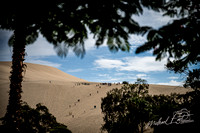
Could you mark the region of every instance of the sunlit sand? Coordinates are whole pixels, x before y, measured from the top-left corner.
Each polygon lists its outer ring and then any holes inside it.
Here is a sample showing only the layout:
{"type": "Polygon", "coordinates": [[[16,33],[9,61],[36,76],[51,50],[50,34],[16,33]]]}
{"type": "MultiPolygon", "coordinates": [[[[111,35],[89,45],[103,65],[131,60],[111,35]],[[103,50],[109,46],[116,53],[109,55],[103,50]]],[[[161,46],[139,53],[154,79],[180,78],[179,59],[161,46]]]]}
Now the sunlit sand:
{"type": "MultiPolygon", "coordinates": [[[[106,96],[106,92],[114,88],[120,88],[122,85],[112,84],[111,86],[105,85],[100,85],[100,83],[95,83],[84,80],[65,73],[56,68],[36,64],[27,63],[27,68],[24,74],[23,88],[22,99],[27,102],[30,106],[35,107],[36,103],[41,103],[48,107],[49,111],[57,118],[58,122],[64,123],[74,133],[99,133],[101,126],[103,123],[103,115],[101,112],[101,98],[106,96]]],[[[9,80],[10,72],[10,62],[0,62],[0,117],[3,117],[6,111],[6,107],[8,103],[9,80]]],[[[189,90],[182,87],[172,86],[154,85],[150,85],[149,92],[151,95],[158,94],[165,94],[167,95],[174,92],[179,93],[184,93],[189,90]]]]}

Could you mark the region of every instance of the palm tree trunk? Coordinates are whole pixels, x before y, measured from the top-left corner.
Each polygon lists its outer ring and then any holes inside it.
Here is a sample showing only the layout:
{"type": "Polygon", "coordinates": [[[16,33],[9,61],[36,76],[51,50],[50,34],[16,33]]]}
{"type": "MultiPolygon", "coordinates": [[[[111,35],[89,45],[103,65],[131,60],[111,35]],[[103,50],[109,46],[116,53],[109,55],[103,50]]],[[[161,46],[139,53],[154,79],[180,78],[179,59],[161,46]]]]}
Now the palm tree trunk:
{"type": "Polygon", "coordinates": [[[12,128],[13,130],[18,131],[20,126],[21,121],[20,116],[21,98],[22,88],[23,74],[22,76],[24,66],[23,61],[24,61],[25,51],[25,27],[21,21],[18,21],[16,25],[15,32],[14,30],[15,39],[13,47],[12,65],[11,70],[10,83],[9,102],[7,107],[7,111],[5,117],[5,121],[4,121],[8,128],[12,128]]]}
{"type": "Polygon", "coordinates": [[[141,133],[145,132],[143,131],[144,129],[144,122],[142,120],[141,125],[141,133]]]}

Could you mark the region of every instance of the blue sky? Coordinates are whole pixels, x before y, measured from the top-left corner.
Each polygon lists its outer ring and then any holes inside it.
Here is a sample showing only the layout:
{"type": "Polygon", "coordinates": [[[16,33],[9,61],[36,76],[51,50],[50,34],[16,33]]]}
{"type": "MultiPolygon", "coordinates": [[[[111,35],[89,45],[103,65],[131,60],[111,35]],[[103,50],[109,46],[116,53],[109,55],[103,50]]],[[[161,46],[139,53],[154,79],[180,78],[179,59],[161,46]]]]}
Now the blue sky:
{"type": "MultiPolygon", "coordinates": [[[[26,58],[26,62],[46,65],[55,67],[67,73],[86,80],[94,82],[117,82],[128,81],[133,84],[137,78],[141,78],[146,79],[149,83],[153,84],[174,85],[182,85],[183,76],[175,74],[166,70],[164,64],[166,64],[166,59],[159,61],[155,62],[155,57],[153,57],[151,51],[144,53],[136,55],[135,53],[135,49],[146,41],[146,38],[142,36],[130,35],[129,43],[131,44],[131,48],[130,52],[125,52],[119,51],[115,53],[110,52],[105,44],[104,44],[98,48],[95,47],[95,41],[92,37],[92,35],[89,35],[89,39],[85,42],[86,54],[83,59],[77,57],[71,50],[66,58],[59,58],[54,50],[53,45],[48,43],[45,38],[40,35],[36,42],[34,44],[27,46],[26,51],[27,53],[26,58]]],[[[147,25],[152,27],[157,28],[173,20],[168,17],[161,17],[161,14],[145,9],[142,17],[134,16],[134,20],[135,19],[142,25],[147,25]]],[[[7,42],[12,33],[8,31],[2,30],[0,32],[0,61],[11,61],[12,52],[12,48],[8,47],[7,42]]]]}

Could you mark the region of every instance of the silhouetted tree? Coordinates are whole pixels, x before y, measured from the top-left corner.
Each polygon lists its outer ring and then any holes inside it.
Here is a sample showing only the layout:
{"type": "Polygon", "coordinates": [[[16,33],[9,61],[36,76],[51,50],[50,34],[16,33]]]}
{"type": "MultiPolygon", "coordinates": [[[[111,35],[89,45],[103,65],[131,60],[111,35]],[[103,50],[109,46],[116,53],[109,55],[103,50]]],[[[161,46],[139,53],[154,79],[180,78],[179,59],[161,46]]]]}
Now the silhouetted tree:
{"type": "Polygon", "coordinates": [[[85,52],[84,46],[84,42],[88,37],[88,32],[93,33],[96,40],[96,45],[99,46],[107,39],[107,43],[110,50],[117,51],[120,49],[123,51],[129,51],[129,42],[128,44],[129,33],[140,33],[144,34],[147,28],[148,27],[139,27],[138,23],[132,19],[132,15],[134,14],[138,15],[142,13],[142,4],[149,8],[156,9],[160,3],[152,1],[152,5],[150,1],[140,0],[136,1],[124,0],[68,0],[40,1],[38,0],[30,1],[19,1],[7,0],[0,3],[3,8],[0,8],[0,29],[15,31],[8,43],[13,44],[12,68],[10,79],[10,83],[9,102],[7,108],[5,123],[13,128],[17,131],[20,125],[20,115],[21,97],[23,76],[22,76],[25,66],[23,62],[25,58],[25,46],[28,44],[32,44],[38,38],[38,34],[41,33],[48,41],[54,45],[59,56],[66,56],[68,49],[72,47],[77,56],[83,56],[85,52]]]}
{"type": "Polygon", "coordinates": [[[200,69],[194,69],[191,71],[189,71],[187,78],[185,82],[184,87],[190,87],[194,89],[195,90],[200,90],[200,69]]]}
{"type": "Polygon", "coordinates": [[[151,106],[145,98],[148,97],[148,89],[149,85],[147,84],[146,80],[138,79],[136,83],[134,84],[124,84],[121,89],[114,89],[108,92],[106,97],[102,99],[101,108],[104,115],[104,122],[105,122],[102,127],[102,130],[105,130],[110,133],[134,133],[141,132],[143,133],[144,129],[145,122],[148,122],[150,118],[151,114],[151,106]]]}
{"type": "Polygon", "coordinates": [[[103,120],[104,118],[104,123],[102,126],[102,130],[105,130],[110,133],[139,133],[139,132],[143,133],[145,129],[149,130],[150,129],[145,127],[148,127],[154,128],[154,133],[161,133],[159,132],[168,133],[173,133],[180,132],[185,133],[198,131],[200,127],[200,90],[188,92],[185,94],[179,94],[173,93],[169,95],[148,95],[148,88],[149,86],[145,80],[139,79],[133,84],[125,85],[120,89],[114,89],[108,92],[106,97],[102,99],[101,108],[104,115],[103,120]],[[186,109],[187,112],[182,112],[180,111],[186,109]],[[178,114],[174,113],[178,111],[180,112],[178,114]],[[191,122],[187,122],[187,120],[191,120],[191,122]]]}
{"type": "Polygon", "coordinates": [[[127,81],[123,81],[122,84],[129,84],[129,82],[127,81]]]}
{"type": "MultiPolygon", "coordinates": [[[[23,133],[48,133],[46,132],[53,133],[71,133],[71,131],[67,129],[67,126],[57,122],[56,118],[50,113],[47,107],[42,105],[43,104],[37,104],[35,109],[30,107],[26,102],[22,103],[20,108],[21,114],[21,119],[20,117],[21,124],[19,127],[18,132],[23,133]]],[[[7,125],[0,125],[0,129],[1,133],[16,133],[16,130],[12,128],[8,128],[7,125]]]]}
{"type": "MultiPolygon", "coordinates": [[[[199,120],[200,116],[199,110],[200,100],[199,96],[200,80],[199,73],[200,69],[199,65],[200,63],[200,48],[199,50],[200,42],[200,0],[169,0],[163,5],[162,10],[164,14],[173,18],[171,22],[164,26],[157,29],[150,29],[147,34],[147,42],[141,46],[137,48],[136,53],[139,53],[153,49],[153,55],[155,55],[157,60],[161,60],[166,57],[169,59],[166,65],[167,69],[175,72],[176,73],[187,73],[187,76],[184,87],[190,87],[194,89],[194,91],[190,92],[181,96],[184,102],[182,105],[190,109],[193,115],[194,123],[180,127],[179,129],[183,128],[182,132],[192,132],[195,130],[199,130],[200,124],[199,120]]],[[[172,127],[170,131],[165,128],[160,131],[172,132],[173,128],[172,127]]]]}
{"type": "Polygon", "coordinates": [[[196,0],[183,0],[185,1],[177,0],[168,0],[164,5],[162,9],[163,12],[165,16],[166,15],[173,17],[173,21],[162,27],[158,29],[150,29],[147,35],[147,42],[141,46],[137,48],[136,53],[139,53],[153,49],[153,55],[156,55],[156,60],[161,60],[165,57],[168,57],[167,68],[176,72],[183,72],[192,64],[196,64],[200,62],[200,49],[198,48],[200,43],[200,36],[199,38],[200,32],[200,1],[196,0]]]}

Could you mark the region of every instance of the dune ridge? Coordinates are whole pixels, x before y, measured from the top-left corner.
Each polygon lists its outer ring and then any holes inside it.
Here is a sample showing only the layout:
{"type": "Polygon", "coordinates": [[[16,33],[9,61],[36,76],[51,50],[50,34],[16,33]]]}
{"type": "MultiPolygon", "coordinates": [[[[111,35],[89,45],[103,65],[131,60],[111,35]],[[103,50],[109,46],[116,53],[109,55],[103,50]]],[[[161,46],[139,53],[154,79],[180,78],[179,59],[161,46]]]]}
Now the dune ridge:
{"type": "MultiPolygon", "coordinates": [[[[56,68],[36,64],[27,63],[27,68],[25,73],[25,77],[23,83],[23,87],[22,100],[26,101],[30,106],[35,107],[36,103],[41,103],[49,108],[50,113],[51,113],[56,117],[58,121],[67,125],[70,130],[74,133],[100,133],[101,124],[103,124],[103,115],[100,108],[101,102],[101,98],[106,96],[106,93],[110,90],[114,88],[120,88],[122,85],[112,84],[111,86],[105,85],[100,85],[100,83],[95,83],[87,81],[83,79],[78,78],[63,72],[56,68]]],[[[4,116],[8,102],[9,80],[11,62],[0,62],[0,117],[4,116]]],[[[157,85],[150,85],[149,92],[151,95],[158,94],[169,94],[173,92],[180,93],[184,93],[189,90],[182,87],[169,86],[157,85]]]]}
{"type": "MultiPolygon", "coordinates": [[[[49,66],[41,65],[39,64],[25,63],[27,67],[25,70],[24,74],[23,72],[24,78],[24,82],[29,81],[35,81],[54,80],[68,82],[89,82],[83,79],[78,78],[68,74],[56,68],[49,66]]],[[[1,78],[0,78],[1,80],[4,79],[6,80],[10,75],[11,74],[7,72],[10,72],[11,62],[1,62],[0,68],[1,78]]]]}

